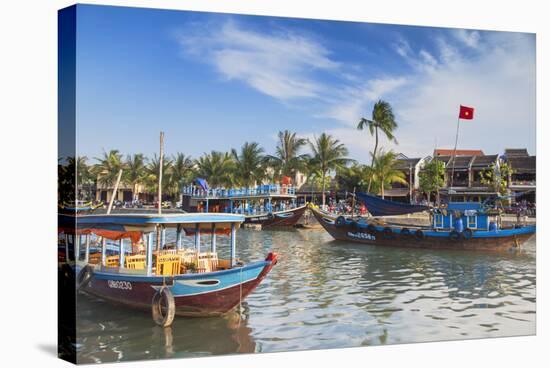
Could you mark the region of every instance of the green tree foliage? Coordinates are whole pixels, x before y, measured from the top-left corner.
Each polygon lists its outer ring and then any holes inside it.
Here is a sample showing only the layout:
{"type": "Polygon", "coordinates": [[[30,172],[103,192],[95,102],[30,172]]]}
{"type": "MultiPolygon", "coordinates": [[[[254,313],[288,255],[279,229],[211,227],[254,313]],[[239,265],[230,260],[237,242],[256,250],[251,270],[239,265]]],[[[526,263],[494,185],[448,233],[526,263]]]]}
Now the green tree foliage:
{"type": "Polygon", "coordinates": [[[319,170],[321,174],[322,194],[322,204],[324,207],[326,200],[326,194],[325,192],[327,184],[326,177],[330,170],[337,170],[353,161],[346,157],[348,153],[347,148],[340,141],[325,133],[322,133],[321,136],[309,142],[310,148],[313,154],[310,163],[319,170]]]}
{"type": "Polygon", "coordinates": [[[234,171],[235,163],[231,155],[227,153],[216,151],[212,151],[206,155],[206,153],[200,157],[195,161],[196,167],[196,176],[207,180],[211,187],[217,187],[221,186],[230,187],[234,184],[234,171]]]}
{"type": "Polygon", "coordinates": [[[445,166],[443,162],[434,159],[425,165],[423,170],[419,173],[419,186],[422,191],[427,195],[427,200],[430,201],[430,197],[432,193],[438,193],[440,189],[444,186],[444,180],[445,166]]]}
{"type": "Polygon", "coordinates": [[[125,168],[123,172],[123,176],[124,182],[132,187],[132,199],[134,196],[137,191],[137,186],[144,181],[147,174],[146,159],[144,155],[140,153],[141,154],[128,155],[125,162],[125,168]]]}
{"type": "Polygon", "coordinates": [[[233,169],[233,175],[235,183],[240,186],[246,187],[250,187],[261,181],[266,176],[265,172],[266,166],[266,160],[263,154],[263,149],[255,142],[245,142],[240,151],[233,149],[231,153],[234,162],[233,169]]]}
{"type": "Polygon", "coordinates": [[[178,153],[171,158],[172,165],[171,166],[170,193],[177,196],[181,191],[182,186],[191,182],[193,174],[193,161],[191,157],[186,155],[182,153],[178,153]]]}
{"type": "Polygon", "coordinates": [[[99,162],[94,166],[94,173],[97,177],[98,183],[106,187],[113,187],[115,184],[120,170],[125,168],[125,165],[122,159],[122,156],[118,150],[111,150],[108,152],[103,151],[103,156],[95,159],[99,162]]]}
{"type": "Polygon", "coordinates": [[[508,191],[509,179],[513,173],[513,169],[505,162],[504,162],[497,166],[493,163],[489,168],[481,172],[481,182],[482,184],[490,186],[494,191],[500,195],[506,195],[508,191]]]}
{"type": "Polygon", "coordinates": [[[379,189],[378,193],[383,199],[385,194],[384,190],[390,188],[392,183],[398,183],[407,184],[406,178],[404,173],[396,168],[397,161],[396,159],[397,155],[393,151],[385,152],[381,150],[373,163],[371,170],[371,177],[372,181],[379,189]]]}
{"type": "MultiPolygon", "coordinates": [[[[157,194],[158,190],[158,185],[160,169],[160,157],[155,154],[146,167],[145,172],[144,184],[147,188],[149,192],[157,194]]],[[[172,160],[166,157],[163,157],[162,168],[162,190],[163,194],[168,193],[171,186],[172,174],[172,160]]]]}
{"type": "MultiPolygon", "coordinates": [[[[378,153],[379,137],[379,130],[383,133],[388,140],[393,141],[397,143],[394,133],[398,126],[391,106],[387,101],[380,100],[374,104],[371,119],[361,118],[357,126],[357,129],[362,130],[368,128],[371,135],[375,135],[375,144],[372,156],[371,167],[374,167],[375,161],[378,153]]],[[[370,191],[371,181],[369,183],[367,190],[370,191]]]]}
{"type": "Polygon", "coordinates": [[[304,171],[309,157],[307,154],[300,154],[300,150],[307,144],[307,140],[302,138],[298,138],[295,133],[294,134],[287,130],[278,132],[278,143],[276,149],[275,155],[270,155],[266,157],[269,165],[273,170],[274,178],[279,179],[279,180],[284,176],[288,176],[294,178],[297,171],[304,171]]]}

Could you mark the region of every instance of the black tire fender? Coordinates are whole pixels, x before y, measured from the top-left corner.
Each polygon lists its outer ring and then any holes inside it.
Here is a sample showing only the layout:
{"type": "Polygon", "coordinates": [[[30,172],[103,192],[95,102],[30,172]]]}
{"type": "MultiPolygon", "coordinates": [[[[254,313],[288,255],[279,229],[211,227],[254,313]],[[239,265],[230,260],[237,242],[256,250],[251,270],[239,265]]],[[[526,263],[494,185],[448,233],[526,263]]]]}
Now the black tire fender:
{"type": "Polygon", "coordinates": [[[388,239],[395,237],[394,236],[394,234],[391,228],[389,227],[385,227],[383,230],[383,236],[388,239]]]}
{"type": "Polygon", "coordinates": [[[473,231],[471,229],[467,228],[462,233],[463,238],[467,240],[471,239],[473,235],[473,231]]]}
{"type": "Polygon", "coordinates": [[[425,235],[423,231],[419,229],[415,231],[414,235],[417,240],[423,240],[425,237],[425,235]]]}
{"type": "Polygon", "coordinates": [[[343,216],[339,216],[335,221],[336,226],[338,227],[342,227],[346,224],[346,220],[343,216]]]}
{"type": "Polygon", "coordinates": [[[167,287],[163,286],[163,287],[156,291],[152,299],[152,318],[156,324],[162,327],[167,327],[171,325],[174,319],[175,315],[175,301],[172,293],[167,287]],[[163,308],[162,303],[164,299],[166,310],[166,314],[163,314],[163,308]]]}
{"type": "Polygon", "coordinates": [[[401,235],[405,237],[410,237],[412,235],[411,231],[407,228],[402,228],[400,232],[401,235]]]}
{"type": "Polygon", "coordinates": [[[452,241],[456,241],[460,240],[461,236],[461,235],[458,231],[454,230],[453,230],[449,233],[449,237],[452,241]]]}
{"type": "Polygon", "coordinates": [[[79,290],[87,286],[89,282],[90,282],[93,275],[93,270],[91,266],[90,265],[86,265],[85,267],[81,269],[76,279],[76,284],[77,290],[79,290]]]}
{"type": "Polygon", "coordinates": [[[372,234],[370,235],[375,235],[377,232],[376,226],[372,224],[369,224],[367,227],[367,233],[372,234]]]}

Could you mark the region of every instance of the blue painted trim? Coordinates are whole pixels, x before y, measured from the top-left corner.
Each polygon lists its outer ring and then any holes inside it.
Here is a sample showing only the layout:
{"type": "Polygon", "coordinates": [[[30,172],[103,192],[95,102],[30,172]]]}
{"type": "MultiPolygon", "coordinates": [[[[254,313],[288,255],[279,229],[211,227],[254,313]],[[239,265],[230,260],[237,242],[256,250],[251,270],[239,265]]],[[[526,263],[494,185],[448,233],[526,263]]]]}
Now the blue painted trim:
{"type": "MultiPolygon", "coordinates": [[[[478,230],[472,229],[473,233],[472,238],[489,238],[494,237],[498,238],[503,237],[508,237],[516,235],[531,234],[536,232],[536,225],[513,229],[500,229],[495,231],[485,230],[478,230]]],[[[426,230],[422,229],[425,236],[430,237],[449,237],[449,233],[454,230],[439,230],[441,231],[426,230]]],[[[393,233],[399,234],[402,228],[403,227],[388,226],[393,233]]],[[[367,229],[368,224],[363,222],[356,223],[360,229],[367,229]]],[[[381,226],[375,226],[376,231],[382,231],[387,227],[381,226]]],[[[350,224],[352,220],[346,219],[346,223],[350,224]]]]}
{"type": "Polygon", "coordinates": [[[258,261],[246,265],[242,267],[238,267],[230,269],[206,273],[191,273],[169,277],[156,276],[156,275],[149,276],[145,274],[139,275],[121,273],[117,272],[119,269],[114,269],[115,272],[108,272],[100,270],[94,272],[94,277],[105,280],[105,279],[135,282],[162,283],[165,280],[194,280],[207,279],[226,276],[232,274],[239,273],[259,268],[262,269],[266,266],[271,264],[271,261],[258,261]]]}

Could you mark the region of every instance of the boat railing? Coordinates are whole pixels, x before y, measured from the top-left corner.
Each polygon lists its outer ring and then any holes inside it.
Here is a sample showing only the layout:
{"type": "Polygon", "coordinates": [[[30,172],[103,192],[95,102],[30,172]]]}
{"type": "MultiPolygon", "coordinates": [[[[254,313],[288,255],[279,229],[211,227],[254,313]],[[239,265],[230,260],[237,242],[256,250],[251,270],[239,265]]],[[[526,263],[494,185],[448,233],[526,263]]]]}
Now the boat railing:
{"type": "Polygon", "coordinates": [[[226,207],[225,210],[226,213],[230,213],[255,216],[268,215],[269,213],[278,212],[294,209],[298,207],[298,203],[292,202],[290,203],[283,203],[275,205],[270,205],[268,204],[264,206],[263,205],[243,207],[234,207],[231,212],[230,208],[226,207]]]}
{"type": "Polygon", "coordinates": [[[224,188],[217,188],[205,189],[201,187],[193,185],[186,186],[182,188],[182,194],[198,198],[209,198],[213,199],[222,198],[244,197],[249,196],[265,196],[288,195],[295,195],[296,191],[296,187],[289,185],[270,184],[268,185],[260,185],[256,187],[248,188],[232,188],[228,189],[224,188]]]}

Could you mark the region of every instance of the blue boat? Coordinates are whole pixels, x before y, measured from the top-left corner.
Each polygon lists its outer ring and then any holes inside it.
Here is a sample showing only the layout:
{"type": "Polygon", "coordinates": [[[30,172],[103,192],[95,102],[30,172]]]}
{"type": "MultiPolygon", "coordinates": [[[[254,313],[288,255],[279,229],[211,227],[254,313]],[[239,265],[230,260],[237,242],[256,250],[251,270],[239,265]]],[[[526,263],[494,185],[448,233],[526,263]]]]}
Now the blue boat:
{"type": "Polygon", "coordinates": [[[430,226],[418,226],[399,224],[386,222],[383,218],[354,218],[334,215],[323,211],[317,207],[311,206],[312,212],[320,224],[336,239],[375,245],[420,248],[464,250],[483,250],[488,251],[517,249],[526,241],[536,233],[536,226],[518,223],[511,226],[503,226],[499,213],[485,207],[481,203],[471,202],[452,202],[437,209],[430,209],[430,226]]]}
{"type": "Polygon", "coordinates": [[[267,275],[277,262],[277,254],[269,253],[265,259],[245,265],[236,258],[236,230],[244,220],[243,215],[202,213],[181,214],[122,214],[74,216],[59,214],[59,232],[65,251],[63,263],[68,264],[75,270],[75,282],[79,291],[91,294],[112,302],[130,307],[151,310],[155,322],[162,326],[171,325],[175,315],[192,316],[210,316],[224,314],[239,305],[246,296],[252,292],[267,275]],[[229,259],[218,258],[216,246],[218,236],[229,236],[229,259]],[[176,241],[170,245],[166,241],[166,232],[169,228],[176,231],[176,241]],[[107,240],[119,242],[118,252],[108,252],[107,240]],[[194,246],[185,248],[183,244],[183,236],[192,236],[194,246]],[[206,237],[210,251],[201,251],[206,237]],[[92,249],[100,249],[101,253],[92,253],[92,249]]]}

